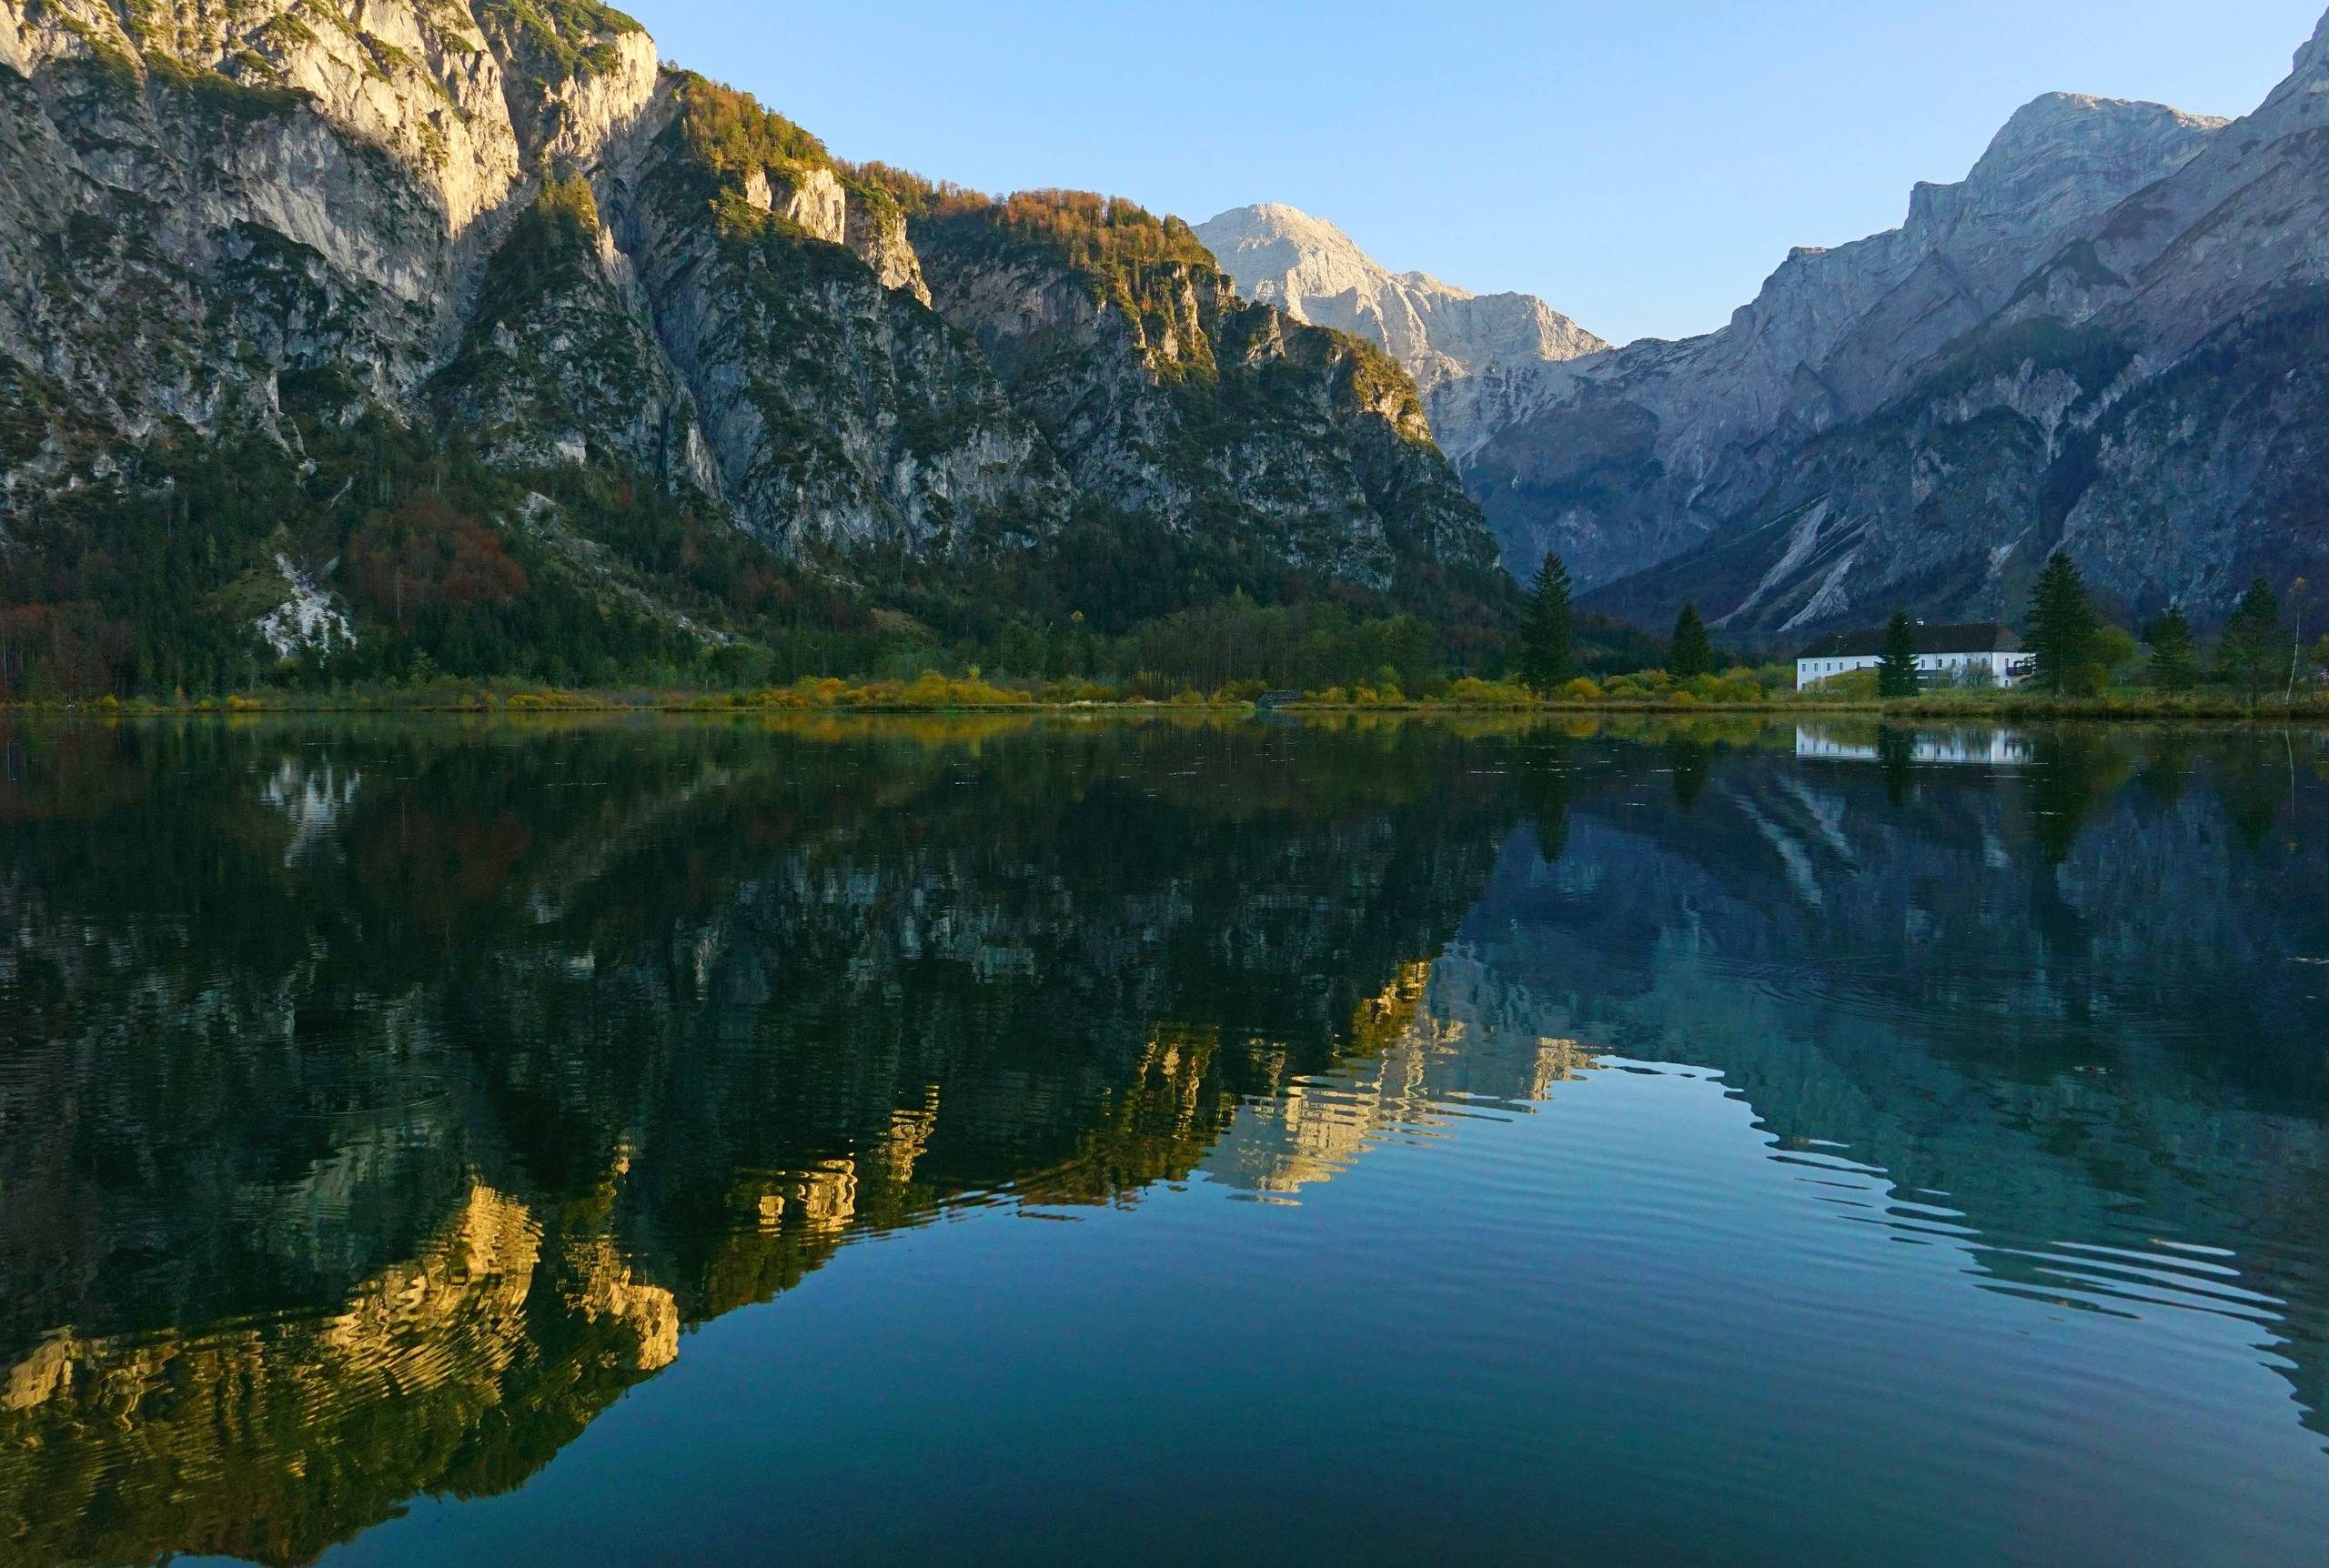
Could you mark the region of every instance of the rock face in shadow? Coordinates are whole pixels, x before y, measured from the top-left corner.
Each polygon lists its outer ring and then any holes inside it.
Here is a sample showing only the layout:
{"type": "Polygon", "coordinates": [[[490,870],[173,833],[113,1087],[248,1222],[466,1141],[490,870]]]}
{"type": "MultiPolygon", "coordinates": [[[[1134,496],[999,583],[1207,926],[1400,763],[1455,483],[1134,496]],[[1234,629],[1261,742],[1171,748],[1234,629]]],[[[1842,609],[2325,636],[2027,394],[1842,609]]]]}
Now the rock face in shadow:
{"type": "MultiPolygon", "coordinates": [[[[2155,106],[2053,94],[2019,111],[1961,183],[1917,186],[1903,226],[1833,250],[1797,250],[1723,330],[1681,343],[1643,342],[1579,367],[1561,397],[1481,452],[1471,482],[1490,503],[1508,557],[1558,548],[1591,582],[1607,582],[1719,541],[1777,513],[1788,487],[1819,453],[1907,397],[1930,405],[1941,394],[1924,382],[1965,357],[2016,314],[2028,279],[2105,220],[2120,203],[2191,164],[2223,124],[2155,106]]],[[[2048,378],[2059,357],[2003,349],[2002,382],[1951,407],[1950,423],[1963,425],[2002,400],[2016,418],[2060,426],[2070,394],[2048,378]]],[[[1900,485],[1930,488],[1944,476],[1941,463],[1896,467],[1900,485]]],[[[1736,613],[1736,598],[1721,598],[1718,613],[1736,613]]]]}
{"type": "MultiPolygon", "coordinates": [[[[2315,156],[2327,63],[2318,38],[2298,54],[2292,75],[2250,116],[2223,124],[2152,106],[2054,96],[2022,110],[1963,186],[1921,189],[1909,225],[1851,266],[1884,285],[1863,300],[1832,288],[1833,334],[1783,345],[1759,373],[1760,394],[1723,396],[1727,426],[1672,415],[1653,376],[1579,382],[1578,410],[1628,407],[1649,413],[1656,433],[1632,448],[1665,499],[1645,550],[1608,565],[1601,608],[1652,616],[1695,598],[1735,638],[1784,646],[1814,628],[1866,621],[1899,603],[1929,618],[2001,618],[2018,612],[2034,573],[2054,549],[2067,550],[2108,598],[2135,615],[2180,602],[2203,619],[2223,613],[2253,578],[2318,574],[2324,547],[2310,482],[2324,407],[2314,350],[2323,328],[2329,196],[2315,156]]],[[[1788,277],[1724,333],[1669,350],[1671,371],[1705,384],[1709,355],[1737,356],[1788,277]]],[[[1620,512],[1585,505],[1574,514],[1579,538],[1631,538],[1620,512]]],[[[1548,452],[1563,444],[1550,423],[1529,438],[1548,452]]]]}

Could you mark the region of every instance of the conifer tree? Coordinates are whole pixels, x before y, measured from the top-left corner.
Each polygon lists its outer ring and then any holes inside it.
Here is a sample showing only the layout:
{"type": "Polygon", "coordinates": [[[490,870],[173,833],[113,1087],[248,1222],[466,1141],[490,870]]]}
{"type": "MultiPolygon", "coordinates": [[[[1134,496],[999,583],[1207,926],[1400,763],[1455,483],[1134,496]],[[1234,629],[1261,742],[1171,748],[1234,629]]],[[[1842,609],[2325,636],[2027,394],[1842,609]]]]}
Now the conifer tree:
{"type": "Polygon", "coordinates": [[[2188,619],[2180,607],[2172,607],[2144,628],[2145,640],[2150,646],[2149,667],[2154,684],[2165,690],[2186,690],[2193,685],[2198,672],[2198,654],[2188,619]]]}
{"type": "Polygon", "coordinates": [[[2278,685],[2289,662],[2291,637],[2283,622],[2280,602],[2264,578],[2257,578],[2248,588],[2225,628],[2218,657],[2219,671],[2253,704],[2269,688],[2278,685]]]}
{"type": "Polygon", "coordinates": [[[2066,554],[2057,551],[2052,556],[2032,589],[2026,643],[2033,659],[2033,683],[2041,689],[2059,695],[2082,691],[2091,685],[2097,622],[2082,578],[2066,554]]]}
{"type": "Polygon", "coordinates": [[[1915,696],[1921,689],[1915,627],[1905,609],[1896,609],[1887,628],[1878,671],[1878,696],[1884,698],[1902,698],[1915,696]]]}
{"type": "Polygon", "coordinates": [[[1677,618],[1667,668],[1677,679],[1685,680],[1713,672],[1714,653],[1707,628],[1694,603],[1684,605],[1677,618]]]}
{"type": "Polygon", "coordinates": [[[1541,694],[1549,693],[1574,673],[1570,578],[1560,556],[1548,552],[1535,576],[1530,598],[1524,614],[1515,663],[1523,684],[1541,694]]]}

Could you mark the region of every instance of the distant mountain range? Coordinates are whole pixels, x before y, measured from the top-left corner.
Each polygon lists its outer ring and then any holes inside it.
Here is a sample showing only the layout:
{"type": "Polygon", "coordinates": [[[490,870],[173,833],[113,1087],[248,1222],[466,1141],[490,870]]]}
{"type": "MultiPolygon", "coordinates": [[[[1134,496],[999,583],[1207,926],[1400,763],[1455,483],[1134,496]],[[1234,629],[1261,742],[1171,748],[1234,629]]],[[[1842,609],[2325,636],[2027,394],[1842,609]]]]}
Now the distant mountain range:
{"type": "Polygon", "coordinates": [[[1368,337],[1398,357],[1422,386],[1442,441],[1493,527],[1507,567],[1524,580],[1548,548],[1560,550],[1596,607],[1656,625],[1692,600],[1733,640],[1780,645],[1820,628],[1877,620],[1897,605],[1932,618],[2011,618],[2047,555],[2067,549],[2116,608],[2135,615],[2180,602],[2204,618],[2223,613],[2251,578],[2329,572],[2329,489],[2319,476],[2329,449],[2329,21],[2278,89],[2245,119],[2220,121],[2155,105],[2049,94],[2015,114],[1963,182],[1915,186],[1903,226],[1834,250],[1796,250],[1725,328],[1696,339],[1606,347],[1540,301],[1521,295],[1482,298],[1374,266],[1332,226],[1277,206],[1227,212],[1198,229],[1245,292],[1368,337]]]}

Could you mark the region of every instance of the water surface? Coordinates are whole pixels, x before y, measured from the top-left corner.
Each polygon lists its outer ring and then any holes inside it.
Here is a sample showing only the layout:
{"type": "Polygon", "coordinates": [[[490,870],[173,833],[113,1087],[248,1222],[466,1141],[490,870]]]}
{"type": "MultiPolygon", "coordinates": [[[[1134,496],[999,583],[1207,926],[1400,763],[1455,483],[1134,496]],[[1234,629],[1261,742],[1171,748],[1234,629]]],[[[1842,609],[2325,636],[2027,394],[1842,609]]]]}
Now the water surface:
{"type": "Polygon", "coordinates": [[[2305,732],[2062,729],[1943,733],[1731,722],[1623,729],[1195,721],[286,720],[0,729],[0,1564],[146,1563],[176,1553],[289,1563],[885,1561],[2274,1563],[2316,1560],[2329,1533],[2329,747],[2305,732]]]}

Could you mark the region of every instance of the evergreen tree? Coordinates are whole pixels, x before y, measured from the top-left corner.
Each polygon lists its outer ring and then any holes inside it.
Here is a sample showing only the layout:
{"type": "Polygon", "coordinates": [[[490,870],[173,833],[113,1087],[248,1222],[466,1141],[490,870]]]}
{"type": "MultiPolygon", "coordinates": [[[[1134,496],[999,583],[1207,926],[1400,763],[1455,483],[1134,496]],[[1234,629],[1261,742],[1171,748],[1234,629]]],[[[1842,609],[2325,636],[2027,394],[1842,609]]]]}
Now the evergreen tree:
{"type": "Polygon", "coordinates": [[[2167,612],[2146,626],[2143,636],[2150,647],[2149,668],[2155,685],[2165,690],[2186,690],[2196,681],[2199,656],[2187,618],[2180,607],[2171,607],[2167,612]]]}
{"type": "Polygon", "coordinates": [[[2032,590],[2026,642],[2033,660],[2033,683],[2041,689],[2059,695],[2086,691],[2095,683],[2092,669],[2097,623],[2082,578],[2066,554],[2057,551],[2052,556],[2032,590]]]}
{"type": "Polygon", "coordinates": [[[1571,583],[1565,563],[1558,554],[1548,552],[1535,576],[1529,602],[1525,611],[1514,663],[1523,683],[1541,695],[1550,692],[1575,673],[1572,637],[1571,583]]]}
{"type": "Polygon", "coordinates": [[[1921,689],[1915,627],[1905,609],[1896,609],[1887,628],[1878,671],[1878,696],[1884,698],[1914,697],[1921,689]]]}
{"type": "Polygon", "coordinates": [[[1707,629],[1695,603],[1685,605],[1678,615],[1670,645],[1667,668],[1677,679],[1685,680],[1713,672],[1714,653],[1707,629]]]}
{"type": "Polygon", "coordinates": [[[2280,603],[2266,580],[2259,577],[2247,590],[2225,628],[2218,658],[2219,670],[2253,704],[2266,689],[2281,685],[2291,658],[2291,636],[2283,623],[2280,603]]]}

